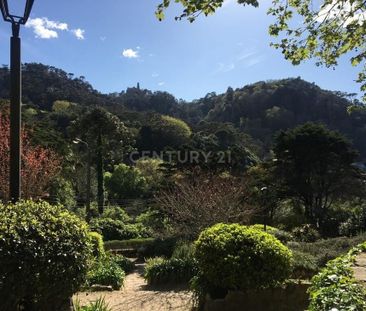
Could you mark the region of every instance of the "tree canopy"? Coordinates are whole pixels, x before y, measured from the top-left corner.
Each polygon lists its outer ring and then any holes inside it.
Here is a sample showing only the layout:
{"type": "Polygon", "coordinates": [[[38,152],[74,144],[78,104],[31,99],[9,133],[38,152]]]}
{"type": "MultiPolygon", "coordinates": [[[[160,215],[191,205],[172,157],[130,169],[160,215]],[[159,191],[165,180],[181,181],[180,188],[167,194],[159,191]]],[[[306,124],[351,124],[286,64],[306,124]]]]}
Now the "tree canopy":
{"type": "Polygon", "coordinates": [[[353,149],[351,144],[339,132],[331,131],[322,125],[311,123],[307,123],[293,129],[280,132],[276,138],[274,150],[276,158],[274,164],[275,173],[274,177],[285,196],[300,201],[303,205],[305,209],[305,215],[310,222],[315,225],[320,225],[326,217],[328,209],[336,200],[345,198],[355,194],[356,189],[363,189],[359,182],[361,176],[353,164],[357,156],[357,152],[353,149]]]}

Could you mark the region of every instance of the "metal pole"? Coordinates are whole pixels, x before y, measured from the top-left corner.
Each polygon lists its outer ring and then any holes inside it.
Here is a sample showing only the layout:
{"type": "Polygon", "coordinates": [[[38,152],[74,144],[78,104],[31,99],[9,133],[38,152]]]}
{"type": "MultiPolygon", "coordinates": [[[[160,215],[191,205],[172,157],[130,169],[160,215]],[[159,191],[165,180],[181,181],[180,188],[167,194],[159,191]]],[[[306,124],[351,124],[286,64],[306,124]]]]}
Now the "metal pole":
{"type": "Polygon", "coordinates": [[[87,198],[86,207],[86,221],[89,223],[91,219],[91,212],[90,208],[91,196],[91,154],[89,146],[87,145],[88,158],[87,161],[87,193],[86,200],[87,198]]]}
{"type": "Polygon", "coordinates": [[[21,41],[19,37],[19,33],[20,25],[17,23],[12,23],[11,52],[11,95],[10,118],[10,200],[15,203],[20,200],[21,196],[21,41]]]}

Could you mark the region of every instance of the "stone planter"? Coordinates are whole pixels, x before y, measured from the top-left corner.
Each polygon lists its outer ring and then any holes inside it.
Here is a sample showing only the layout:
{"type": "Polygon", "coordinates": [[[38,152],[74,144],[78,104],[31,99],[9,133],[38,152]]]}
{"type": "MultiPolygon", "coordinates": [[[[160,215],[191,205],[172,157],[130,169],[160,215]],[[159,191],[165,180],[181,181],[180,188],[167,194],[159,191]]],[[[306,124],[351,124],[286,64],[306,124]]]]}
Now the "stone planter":
{"type": "Polygon", "coordinates": [[[283,288],[279,288],[262,290],[250,290],[245,292],[237,291],[230,291],[224,299],[218,299],[214,300],[209,297],[208,296],[203,309],[206,311],[303,311],[307,309],[309,302],[309,297],[306,290],[309,288],[310,284],[301,283],[299,284],[290,284],[283,288]]]}

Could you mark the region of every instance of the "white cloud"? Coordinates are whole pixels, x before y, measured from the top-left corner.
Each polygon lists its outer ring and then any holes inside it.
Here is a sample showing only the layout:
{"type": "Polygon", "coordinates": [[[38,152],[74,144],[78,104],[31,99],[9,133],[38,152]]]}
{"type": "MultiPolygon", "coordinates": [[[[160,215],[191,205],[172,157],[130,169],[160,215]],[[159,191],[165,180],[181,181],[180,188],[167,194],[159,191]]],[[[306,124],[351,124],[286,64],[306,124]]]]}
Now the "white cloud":
{"type": "Polygon", "coordinates": [[[78,39],[83,39],[85,31],[81,29],[69,30],[69,27],[67,23],[49,20],[48,18],[44,17],[40,18],[29,19],[26,25],[27,28],[32,28],[34,33],[37,38],[44,39],[51,39],[58,38],[59,34],[59,31],[65,31],[73,33],[78,39]]]}
{"type": "Polygon", "coordinates": [[[50,21],[46,18],[36,18],[34,19],[29,19],[26,25],[27,28],[32,28],[37,38],[46,39],[58,38],[58,34],[56,30],[64,30],[68,28],[67,24],[50,21]]]}
{"type": "Polygon", "coordinates": [[[124,49],[122,53],[123,56],[127,58],[139,58],[139,52],[137,50],[129,49],[124,49]]]}
{"type": "Polygon", "coordinates": [[[75,29],[71,31],[75,36],[78,40],[84,40],[85,38],[84,36],[85,30],[83,30],[79,28],[77,29],[75,29]]]}
{"type": "Polygon", "coordinates": [[[152,76],[152,78],[156,78],[160,76],[159,75],[158,73],[153,73],[152,76]]]}
{"type": "Polygon", "coordinates": [[[62,30],[62,31],[67,30],[68,30],[68,24],[49,20],[46,18],[42,18],[41,21],[42,19],[44,23],[46,28],[62,30]]]}
{"type": "Polygon", "coordinates": [[[161,81],[163,82],[159,82],[158,85],[158,86],[162,86],[165,85],[165,82],[161,81]]]}

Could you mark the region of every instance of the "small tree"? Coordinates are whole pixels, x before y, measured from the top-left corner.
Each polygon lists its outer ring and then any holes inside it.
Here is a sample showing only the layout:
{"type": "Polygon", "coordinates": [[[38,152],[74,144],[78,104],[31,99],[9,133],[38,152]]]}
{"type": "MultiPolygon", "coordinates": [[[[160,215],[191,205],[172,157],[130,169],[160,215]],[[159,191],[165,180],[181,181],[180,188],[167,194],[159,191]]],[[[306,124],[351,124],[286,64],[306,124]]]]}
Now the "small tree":
{"type": "Polygon", "coordinates": [[[305,215],[310,223],[319,226],[322,224],[331,205],[335,200],[345,198],[361,188],[360,185],[361,176],[357,169],[352,165],[356,159],[357,153],[352,147],[350,143],[338,132],[329,130],[325,126],[312,123],[307,123],[303,125],[287,131],[283,131],[277,136],[274,149],[276,157],[274,164],[274,177],[278,182],[284,197],[291,198],[302,203],[305,209],[305,215]]]}
{"type": "Polygon", "coordinates": [[[119,161],[123,160],[124,153],[130,150],[133,141],[132,134],[126,126],[120,121],[118,117],[101,108],[94,108],[81,117],[72,128],[73,136],[80,138],[86,141],[93,152],[91,153],[94,155],[93,159],[96,165],[97,184],[98,209],[100,214],[102,214],[104,209],[104,190],[104,166],[106,159],[111,159],[119,161]]]}
{"type": "MultiPolygon", "coordinates": [[[[45,195],[45,192],[50,185],[51,181],[59,172],[61,161],[58,155],[51,150],[40,146],[34,146],[31,142],[28,131],[23,127],[21,132],[22,146],[22,197],[36,199],[45,195]]],[[[2,109],[0,112],[0,198],[7,200],[9,199],[9,178],[10,144],[10,126],[9,113],[7,109],[2,109]]]]}
{"type": "Polygon", "coordinates": [[[174,227],[178,234],[190,237],[196,238],[200,232],[208,227],[220,222],[227,223],[237,223],[244,224],[248,223],[251,217],[255,212],[254,208],[248,204],[248,193],[245,185],[242,180],[230,177],[210,176],[200,176],[193,179],[185,179],[179,182],[175,185],[161,192],[157,197],[157,204],[162,211],[167,214],[174,227]]]}

